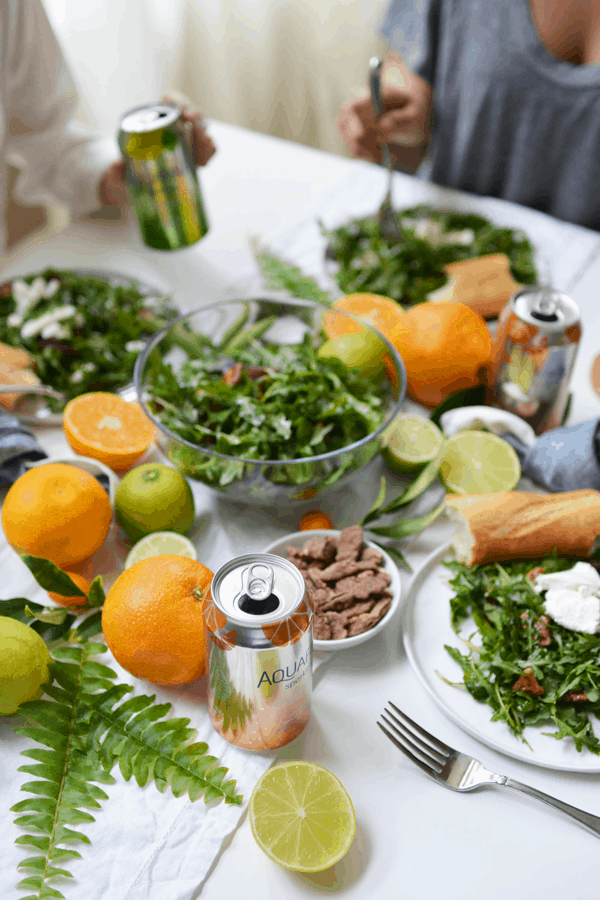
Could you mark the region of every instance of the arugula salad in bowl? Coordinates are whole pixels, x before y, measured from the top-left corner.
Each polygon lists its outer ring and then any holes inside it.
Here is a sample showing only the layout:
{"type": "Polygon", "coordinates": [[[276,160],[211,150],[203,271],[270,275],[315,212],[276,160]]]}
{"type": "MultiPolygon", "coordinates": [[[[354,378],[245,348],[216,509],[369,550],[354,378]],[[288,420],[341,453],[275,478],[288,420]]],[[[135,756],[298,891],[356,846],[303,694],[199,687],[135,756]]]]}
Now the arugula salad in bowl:
{"type": "Polygon", "coordinates": [[[188,313],[151,338],[136,364],[135,383],[140,401],[163,435],[159,443],[170,461],[186,475],[205,484],[230,500],[261,505],[301,502],[337,485],[368,464],[380,449],[382,432],[399,410],[405,393],[405,370],[397,351],[371,327],[347,314],[309,301],[267,298],[225,301],[188,313]]]}

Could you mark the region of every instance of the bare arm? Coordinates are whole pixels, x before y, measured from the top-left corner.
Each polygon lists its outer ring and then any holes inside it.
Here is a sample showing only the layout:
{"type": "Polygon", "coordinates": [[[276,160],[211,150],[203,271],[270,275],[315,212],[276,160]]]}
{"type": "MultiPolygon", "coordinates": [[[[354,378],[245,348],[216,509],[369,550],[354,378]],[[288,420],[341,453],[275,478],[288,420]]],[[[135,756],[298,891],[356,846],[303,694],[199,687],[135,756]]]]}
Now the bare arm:
{"type": "Polygon", "coordinates": [[[380,118],[375,117],[369,96],[353,100],[343,105],[338,118],[338,128],[351,154],[357,158],[377,162],[381,162],[381,146],[386,143],[390,145],[393,156],[399,167],[406,171],[414,172],[426,154],[431,135],[432,90],[429,84],[407,68],[397,54],[391,53],[386,61],[383,72],[382,95],[386,110],[380,118]]]}

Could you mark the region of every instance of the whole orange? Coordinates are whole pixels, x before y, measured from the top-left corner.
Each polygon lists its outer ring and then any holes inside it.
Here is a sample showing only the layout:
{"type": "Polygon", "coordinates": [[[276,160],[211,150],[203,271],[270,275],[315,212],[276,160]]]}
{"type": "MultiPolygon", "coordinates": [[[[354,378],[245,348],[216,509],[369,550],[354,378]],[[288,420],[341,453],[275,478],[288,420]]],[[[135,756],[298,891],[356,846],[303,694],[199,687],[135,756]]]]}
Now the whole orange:
{"type": "Polygon", "coordinates": [[[212,572],[200,562],[183,557],[168,555],[148,558],[133,565],[119,576],[109,591],[103,607],[102,624],[105,639],[117,662],[131,674],[158,684],[170,685],[187,683],[198,678],[205,669],[205,651],[202,614],[203,600],[209,599],[212,572]]]}
{"type": "Polygon", "coordinates": [[[475,386],[481,382],[483,367],[490,365],[491,339],[483,318],[464,304],[452,301],[426,302],[416,305],[404,314],[404,326],[396,335],[393,342],[404,362],[407,373],[407,387],[409,395],[425,405],[434,406],[442,402],[451,392],[475,386]]]}
{"type": "Polygon", "coordinates": [[[70,570],[65,570],[65,572],[70,578],[82,591],[81,595],[73,596],[62,595],[54,592],[48,591],[49,597],[61,606],[73,608],[87,605],[87,598],[91,585],[90,581],[78,573],[70,570]]]}
{"type": "Polygon", "coordinates": [[[29,470],[14,483],[7,493],[2,509],[2,523],[7,540],[18,553],[25,553],[49,559],[63,569],[85,559],[97,551],[106,538],[110,527],[112,512],[108,494],[91,474],[68,464],[50,463],[29,470]]]}
{"type": "MultiPolygon", "coordinates": [[[[347,295],[337,300],[332,304],[333,308],[350,314],[364,321],[378,331],[393,344],[396,333],[403,328],[404,313],[403,308],[392,299],[381,295],[366,293],[356,293],[347,295]]],[[[338,316],[333,310],[325,313],[323,321],[323,327],[329,338],[334,338],[344,334],[361,332],[361,326],[345,316],[338,316]]]]}

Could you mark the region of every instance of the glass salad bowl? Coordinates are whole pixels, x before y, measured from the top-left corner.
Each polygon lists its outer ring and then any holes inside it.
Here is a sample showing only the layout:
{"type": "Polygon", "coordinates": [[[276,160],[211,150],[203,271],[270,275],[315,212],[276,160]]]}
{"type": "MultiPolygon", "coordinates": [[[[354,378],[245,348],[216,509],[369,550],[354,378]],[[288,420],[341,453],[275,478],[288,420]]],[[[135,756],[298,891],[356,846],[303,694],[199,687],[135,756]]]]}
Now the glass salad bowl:
{"type": "Polygon", "coordinates": [[[224,301],[184,314],[154,335],[136,361],[134,380],[140,403],[160,431],[159,445],[171,463],[185,475],[208,486],[230,501],[263,506],[300,504],[344,483],[371,462],[381,448],[382,432],[399,411],[405,395],[406,377],[402,360],[394,347],[370,326],[351,315],[310,301],[264,298],[224,301]]]}

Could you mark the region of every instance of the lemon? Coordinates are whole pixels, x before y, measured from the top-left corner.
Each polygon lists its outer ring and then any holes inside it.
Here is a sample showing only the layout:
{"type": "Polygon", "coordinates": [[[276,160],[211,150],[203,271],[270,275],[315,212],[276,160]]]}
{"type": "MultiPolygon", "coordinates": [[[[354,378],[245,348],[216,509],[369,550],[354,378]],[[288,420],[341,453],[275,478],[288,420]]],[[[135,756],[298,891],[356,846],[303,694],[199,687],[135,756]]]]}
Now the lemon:
{"type": "Polygon", "coordinates": [[[115,516],[131,541],[135,542],[150,533],[169,530],[183,534],[187,533],[193,524],[195,511],[192,492],[186,480],[181,473],[166,464],[148,463],[136,467],[126,474],[117,489],[115,497],[115,516]]]}
{"type": "Polygon", "coordinates": [[[386,348],[381,339],[372,332],[365,330],[360,333],[350,333],[337,336],[326,341],[321,345],[318,351],[318,356],[322,358],[332,357],[338,359],[351,369],[355,369],[368,377],[380,377],[385,370],[384,356],[386,348]]]}
{"type": "Polygon", "coordinates": [[[288,761],[270,768],[259,780],[250,798],[249,813],[252,832],[261,849],[274,861],[289,869],[304,872],[319,872],[338,862],[348,850],[355,835],[356,823],[352,802],[340,781],[328,770],[314,763],[303,761],[288,761]]]}
{"type": "Polygon", "coordinates": [[[502,492],[513,490],[520,478],[521,474],[519,459],[513,447],[497,435],[482,431],[469,431],[459,432],[448,439],[448,446],[440,465],[440,476],[448,491],[461,494],[502,492]]]}
{"type": "Polygon", "coordinates": [[[197,560],[196,549],[191,541],[183,535],[172,531],[163,531],[150,534],[138,541],[127,556],[125,564],[126,569],[137,563],[150,557],[166,555],[175,555],[197,560]]]}
{"type": "Polygon", "coordinates": [[[42,686],[50,680],[48,665],[52,659],[44,640],[34,630],[23,623],[8,617],[0,617],[0,714],[9,715],[15,712],[22,702],[39,698],[42,693],[42,686]]]}
{"type": "Polygon", "coordinates": [[[396,417],[383,434],[384,444],[382,454],[386,462],[392,470],[399,472],[415,472],[422,468],[436,456],[444,439],[442,433],[436,425],[427,419],[407,415],[396,417]]]}

